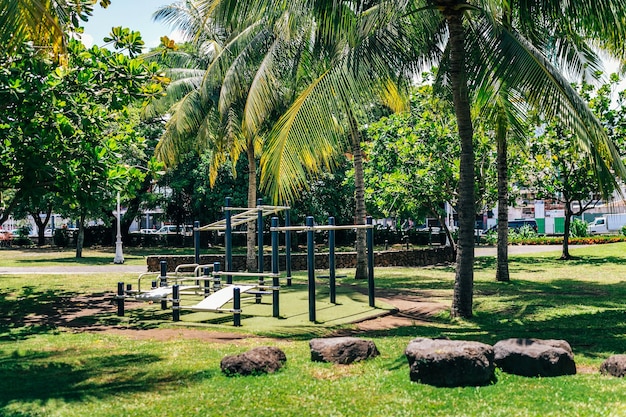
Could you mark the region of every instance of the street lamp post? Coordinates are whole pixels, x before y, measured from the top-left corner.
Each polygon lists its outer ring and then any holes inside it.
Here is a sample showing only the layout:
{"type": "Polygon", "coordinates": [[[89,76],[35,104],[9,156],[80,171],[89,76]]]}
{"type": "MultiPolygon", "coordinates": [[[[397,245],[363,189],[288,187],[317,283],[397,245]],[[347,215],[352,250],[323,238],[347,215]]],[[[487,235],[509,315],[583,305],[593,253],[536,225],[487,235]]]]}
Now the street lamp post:
{"type": "Polygon", "coordinates": [[[114,264],[124,264],[124,259],[122,246],[121,235],[121,229],[120,216],[121,212],[120,207],[120,194],[118,191],[117,196],[117,225],[116,246],[116,250],[114,260],[114,264]]]}

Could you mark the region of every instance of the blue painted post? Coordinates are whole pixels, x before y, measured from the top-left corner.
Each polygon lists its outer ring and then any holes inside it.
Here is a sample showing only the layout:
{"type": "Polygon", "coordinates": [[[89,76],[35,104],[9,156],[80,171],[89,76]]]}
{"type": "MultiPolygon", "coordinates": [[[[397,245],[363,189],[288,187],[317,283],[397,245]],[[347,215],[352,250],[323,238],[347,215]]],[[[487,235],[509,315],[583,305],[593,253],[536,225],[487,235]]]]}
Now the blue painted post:
{"type": "MultiPolygon", "coordinates": [[[[336,282],[335,259],[335,230],[328,230],[329,254],[329,278],[330,298],[330,302],[334,304],[336,303],[336,282]]],[[[329,226],[335,226],[335,217],[329,217],[328,222],[329,226]]]]}
{"type": "Polygon", "coordinates": [[[200,233],[199,229],[200,225],[199,221],[194,221],[194,227],[193,231],[194,235],[194,244],[195,262],[196,264],[200,264],[200,233]]]}
{"type": "Polygon", "coordinates": [[[240,290],[237,286],[233,291],[233,304],[234,316],[233,318],[234,322],[234,326],[238,327],[241,326],[241,307],[240,290]]]}
{"type": "MultiPolygon", "coordinates": [[[[260,197],[257,201],[257,235],[258,251],[257,258],[258,268],[258,272],[263,273],[264,271],[264,253],[263,248],[264,244],[263,231],[263,211],[259,208],[262,204],[263,201],[260,197]]],[[[264,278],[261,276],[259,276],[258,281],[260,285],[264,285],[264,278]]]]}
{"type": "Polygon", "coordinates": [[[174,284],[172,290],[172,311],[173,321],[176,321],[174,322],[180,321],[180,289],[178,284],[174,284]]]}
{"type": "Polygon", "coordinates": [[[203,270],[203,274],[204,282],[203,286],[204,294],[205,297],[209,295],[210,293],[210,280],[209,282],[210,274],[210,268],[208,267],[204,267],[203,270]]]}
{"type": "MultiPolygon", "coordinates": [[[[291,231],[286,231],[285,237],[286,257],[286,280],[287,286],[292,286],[292,270],[291,247],[291,231]]],[[[290,209],[287,209],[285,215],[285,226],[288,227],[291,225],[290,218],[290,209]]]]}
{"type": "Polygon", "coordinates": [[[221,288],[221,276],[214,274],[220,271],[220,263],[218,262],[214,262],[213,266],[214,278],[214,290],[217,288],[221,288]]]}
{"type": "MultiPolygon", "coordinates": [[[[279,317],[279,313],[280,309],[279,304],[279,279],[277,275],[279,273],[279,252],[278,231],[271,231],[271,238],[272,252],[271,256],[272,262],[272,273],[276,275],[272,279],[272,294],[273,298],[272,302],[273,306],[273,317],[279,317]]],[[[272,217],[271,222],[271,227],[274,228],[278,227],[278,217],[272,217]]]]}
{"type": "MultiPolygon", "coordinates": [[[[226,197],[224,210],[225,214],[225,271],[229,272],[232,271],[232,235],[231,212],[230,208],[231,206],[231,197],[226,197]]],[[[227,277],[227,283],[232,283],[232,277],[227,277]]]]}
{"type": "Polygon", "coordinates": [[[122,317],[124,316],[124,304],[125,300],[124,291],[124,283],[122,282],[118,282],[117,289],[117,316],[122,317]]]}
{"type": "Polygon", "coordinates": [[[306,216],[306,226],[312,229],[307,230],[307,258],[308,280],[308,290],[309,312],[309,321],[314,322],[316,321],[315,290],[315,254],[314,235],[315,231],[311,228],[314,226],[313,216],[306,216]]]}
{"type": "MultiPolygon", "coordinates": [[[[373,239],[373,228],[368,228],[366,236],[367,250],[367,257],[368,279],[369,307],[375,307],[375,296],[374,273],[374,262],[373,239]]],[[[372,217],[368,216],[366,219],[366,224],[372,226],[372,217]]]]}
{"type": "Polygon", "coordinates": [[[167,261],[160,261],[160,270],[159,285],[160,287],[167,286],[167,261]]]}
{"type": "MultiPolygon", "coordinates": [[[[167,261],[161,261],[160,264],[160,287],[164,287],[167,286],[167,261]]],[[[163,310],[167,309],[167,300],[161,300],[161,309],[163,310]]]]}

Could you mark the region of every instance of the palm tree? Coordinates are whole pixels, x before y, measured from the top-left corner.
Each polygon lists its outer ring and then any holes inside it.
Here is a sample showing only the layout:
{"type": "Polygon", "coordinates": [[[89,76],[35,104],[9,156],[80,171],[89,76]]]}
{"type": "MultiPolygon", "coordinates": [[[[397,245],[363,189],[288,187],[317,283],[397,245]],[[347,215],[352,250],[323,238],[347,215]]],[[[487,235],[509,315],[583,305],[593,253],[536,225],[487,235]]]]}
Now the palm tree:
{"type": "MultiPolygon", "coordinates": [[[[14,51],[22,42],[31,41],[37,47],[51,50],[54,57],[65,53],[66,45],[66,30],[79,26],[79,20],[86,21],[93,11],[93,6],[98,0],[69,1],[65,0],[0,0],[0,14],[2,21],[0,28],[0,51],[7,52],[14,51]]],[[[106,7],[110,4],[110,0],[99,0],[101,7],[106,7]]]]}
{"type": "MultiPolygon", "coordinates": [[[[197,1],[187,1],[161,8],[155,15],[155,19],[167,21],[185,32],[198,49],[210,52],[208,60],[192,69],[176,69],[171,72],[174,80],[168,91],[172,94],[163,102],[171,105],[169,110],[171,117],[166,126],[166,131],[157,148],[157,153],[162,160],[171,165],[176,164],[182,155],[191,150],[209,150],[212,157],[210,177],[214,182],[219,167],[229,159],[235,165],[241,153],[245,153],[248,163],[248,207],[255,207],[257,199],[257,159],[260,153],[265,133],[282,106],[286,108],[284,101],[289,99],[289,88],[278,80],[293,79],[291,67],[298,68],[299,64],[289,65],[297,60],[297,52],[303,33],[288,40],[276,36],[264,20],[222,26],[203,15],[196,6],[197,1]],[[277,56],[283,59],[278,66],[277,56]]],[[[256,267],[255,250],[256,224],[252,222],[248,224],[247,243],[247,268],[253,271],[256,267]]],[[[179,52],[169,53],[175,57],[180,56],[179,52]]]]}
{"type": "MultiPolygon", "coordinates": [[[[501,14],[501,1],[477,0],[471,3],[461,0],[350,2],[313,2],[294,0],[288,3],[257,0],[203,1],[216,19],[231,23],[240,19],[267,15],[280,16],[280,11],[314,15],[324,37],[343,33],[351,48],[344,63],[353,77],[358,77],[364,66],[380,80],[392,73],[396,80],[404,76],[407,62],[427,63],[440,62],[439,69],[445,72],[454,105],[461,146],[461,167],[459,189],[459,234],[456,273],[452,309],[452,316],[471,317],[473,300],[474,226],[475,213],[473,128],[470,110],[470,89],[496,85],[496,94],[504,84],[511,103],[522,102],[550,116],[557,115],[577,133],[576,137],[591,154],[599,171],[608,166],[624,178],[626,171],[615,148],[596,119],[560,72],[545,56],[555,48],[540,42],[545,38],[541,33],[553,34],[560,55],[570,59],[577,45],[559,41],[562,27],[580,34],[579,39],[589,38],[613,52],[624,52],[624,25],[621,19],[626,9],[626,2],[618,0],[599,3],[585,0],[575,3],[559,0],[537,2],[517,1],[509,2],[511,14],[501,14]],[[349,5],[359,12],[351,15],[341,12],[349,5]],[[471,62],[483,64],[469,72],[471,62]],[[520,32],[510,28],[524,28],[520,32]]],[[[337,96],[358,100],[362,95],[353,82],[326,81],[330,76],[341,72],[338,64],[311,84],[278,123],[276,137],[283,138],[275,142],[278,154],[293,149],[304,149],[299,159],[290,155],[284,158],[288,167],[282,171],[276,167],[276,158],[268,158],[265,163],[287,181],[274,187],[280,191],[300,187],[305,172],[314,170],[329,159],[331,143],[322,137],[336,127],[337,115],[346,114],[336,106],[337,96]],[[286,137],[293,139],[298,146],[285,148],[286,137]],[[311,131],[321,132],[311,139],[311,131]]]]}

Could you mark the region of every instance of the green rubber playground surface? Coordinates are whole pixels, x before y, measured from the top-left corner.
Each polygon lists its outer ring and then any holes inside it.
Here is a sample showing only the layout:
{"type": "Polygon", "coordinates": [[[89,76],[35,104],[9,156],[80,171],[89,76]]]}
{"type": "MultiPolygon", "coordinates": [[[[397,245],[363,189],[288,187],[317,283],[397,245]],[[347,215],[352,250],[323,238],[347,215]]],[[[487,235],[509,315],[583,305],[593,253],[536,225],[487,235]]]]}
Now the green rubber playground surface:
{"type": "MultiPolygon", "coordinates": [[[[337,286],[335,303],[330,303],[330,288],[317,284],[315,294],[314,317],[310,316],[308,284],[301,282],[294,282],[292,286],[281,286],[279,298],[279,318],[273,317],[272,294],[262,295],[261,302],[257,304],[254,295],[242,294],[241,309],[241,327],[236,327],[237,331],[262,335],[293,337],[327,333],[330,328],[340,328],[357,322],[382,316],[394,311],[394,307],[380,300],[375,300],[375,306],[370,308],[369,297],[362,287],[347,285],[337,286]]],[[[172,308],[162,310],[159,303],[147,303],[131,300],[125,301],[128,308],[124,317],[116,319],[145,327],[160,326],[166,324],[177,326],[206,327],[211,329],[234,331],[233,314],[229,312],[194,311],[185,307],[194,305],[203,299],[199,296],[182,294],[180,321],[176,322],[172,321],[172,308]]],[[[232,309],[233,305],[231,300],[221,308],[232,309]]]]}

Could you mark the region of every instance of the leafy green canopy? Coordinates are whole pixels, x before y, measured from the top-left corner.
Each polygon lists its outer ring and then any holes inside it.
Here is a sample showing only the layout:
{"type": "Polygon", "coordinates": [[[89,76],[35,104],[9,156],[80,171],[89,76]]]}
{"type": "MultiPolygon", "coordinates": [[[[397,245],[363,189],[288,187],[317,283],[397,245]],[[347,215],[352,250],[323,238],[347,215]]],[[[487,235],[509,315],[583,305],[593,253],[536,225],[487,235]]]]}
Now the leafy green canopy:
{"type": "Polygon", "coordinates": [[[73,40],[68,43],[68,63],[62,67],[53,63],[28,45],[24,45],[19,54],[1,55],[0,88],[0,156],[2,169],[0,173],[0,191],[12,190],[13,198],[2,216],[7,216],[18,202],[29,201],[37,207],[44,196],[55,195],[69,213],[74,210],[94,211],[103,209],[103,202],[115,186],[120,187],[131,177],[137,175],[134,169],[120,164],[122,154],[136,146],[135,139],[124,126],[129,123],[128,106],[139,100],[148,100],[162,94],[164,81],[158,66],[98,47],[87,49],[79,42],[73,40]]]}

